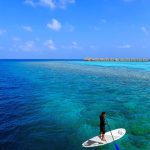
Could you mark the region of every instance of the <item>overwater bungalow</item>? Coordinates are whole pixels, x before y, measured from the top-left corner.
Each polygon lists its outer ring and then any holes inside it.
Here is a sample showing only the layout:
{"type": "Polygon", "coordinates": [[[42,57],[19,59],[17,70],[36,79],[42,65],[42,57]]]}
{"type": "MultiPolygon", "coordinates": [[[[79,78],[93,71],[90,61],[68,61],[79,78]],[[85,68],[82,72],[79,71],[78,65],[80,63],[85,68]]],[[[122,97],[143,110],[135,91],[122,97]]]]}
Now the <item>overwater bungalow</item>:
{"type": "Polygon", "coordinates": [[[98,61],[105,62],[103,61],[116,62],[149,62],[150,60],[150,59],[146,58],[94,58],[88,57],[83,60],[88,61],[98,61]]]}

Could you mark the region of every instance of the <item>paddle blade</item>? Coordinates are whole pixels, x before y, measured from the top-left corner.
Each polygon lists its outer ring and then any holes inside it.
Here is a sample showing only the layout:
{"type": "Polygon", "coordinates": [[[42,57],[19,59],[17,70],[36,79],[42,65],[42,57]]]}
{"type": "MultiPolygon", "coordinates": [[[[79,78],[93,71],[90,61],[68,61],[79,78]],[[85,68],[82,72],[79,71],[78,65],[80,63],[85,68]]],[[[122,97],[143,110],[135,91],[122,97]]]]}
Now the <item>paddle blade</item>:
{"type": "Polygon", "coordinates": [[[115,145],[116,150],[120,150],[119,146],[116,144],[115,145]]]}

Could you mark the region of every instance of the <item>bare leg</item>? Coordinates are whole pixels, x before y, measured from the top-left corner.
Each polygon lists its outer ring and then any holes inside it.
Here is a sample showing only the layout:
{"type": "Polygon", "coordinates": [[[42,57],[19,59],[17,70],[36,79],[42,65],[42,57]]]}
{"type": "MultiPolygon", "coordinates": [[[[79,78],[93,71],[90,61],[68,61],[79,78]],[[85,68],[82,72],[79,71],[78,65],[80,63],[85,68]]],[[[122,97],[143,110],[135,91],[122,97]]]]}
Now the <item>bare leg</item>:
{"type": "Polygon", "coordinates": [[[101,139],[102,141],[106,141],[105,136],[105,134],[102,134],[101,139]]]}

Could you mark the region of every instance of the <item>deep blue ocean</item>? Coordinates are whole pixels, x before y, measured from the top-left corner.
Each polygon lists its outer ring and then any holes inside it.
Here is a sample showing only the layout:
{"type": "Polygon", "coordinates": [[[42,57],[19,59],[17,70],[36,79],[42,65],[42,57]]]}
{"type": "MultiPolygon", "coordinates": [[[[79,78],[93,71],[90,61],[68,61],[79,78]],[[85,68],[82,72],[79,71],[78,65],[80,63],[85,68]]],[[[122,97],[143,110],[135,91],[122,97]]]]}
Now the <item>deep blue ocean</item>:
{"type": "MultiPolygon", "coordinates": [[[[99,134],[99,114],[103,111],[107,111],[107,117],[112,129],[120,128],[124,128],[127,130],[127,134],[122,139],[117,142],[121,150],[150,150],[150,62],[130,62],[95,62],[73,61],[53,61],[31,60],[27,61],[23,60],[0,60],[0,150],[83,150],[81,144],[88,139],[99,134]]],[[[98,147],[96,150],[115,150],[114,144],[109,144],[102,147],[98,147]]],[[[88,150],[95,150],[95,148],[92,148],[88,150]]]]}

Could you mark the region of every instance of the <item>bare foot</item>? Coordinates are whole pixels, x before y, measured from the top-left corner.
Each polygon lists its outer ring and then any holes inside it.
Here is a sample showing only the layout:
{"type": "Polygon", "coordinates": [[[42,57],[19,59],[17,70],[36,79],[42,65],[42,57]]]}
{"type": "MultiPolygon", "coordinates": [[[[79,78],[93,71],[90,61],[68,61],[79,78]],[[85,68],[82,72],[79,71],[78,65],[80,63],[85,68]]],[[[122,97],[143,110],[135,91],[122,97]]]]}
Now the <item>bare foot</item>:
{"type": "Polygon", "coordinates": [[[102,141],[106,141],[106,139],[101,139],[102,141]]]}

